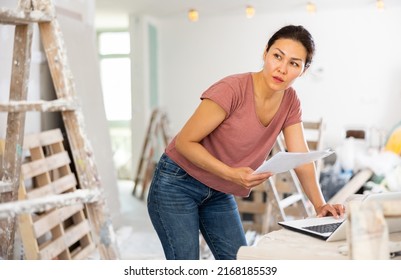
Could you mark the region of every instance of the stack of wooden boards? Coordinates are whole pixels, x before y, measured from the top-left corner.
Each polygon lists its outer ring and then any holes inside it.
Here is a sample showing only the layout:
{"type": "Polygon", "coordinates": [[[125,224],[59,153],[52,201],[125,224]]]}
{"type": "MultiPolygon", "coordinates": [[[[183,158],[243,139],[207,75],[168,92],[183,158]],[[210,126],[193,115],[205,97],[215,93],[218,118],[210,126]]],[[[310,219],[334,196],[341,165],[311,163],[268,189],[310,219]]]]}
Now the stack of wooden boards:
{"type": "MultiPolygon", "coordinates": [[[[19,226],[26,259],[86,259],[96,248],[91,235],[91,228],[83,202],[69,205],[61,204],[57,207],[53,207],[32,213],[24,213],[19,216],[19,226]]],[[[28,151],[26,159],[21,168],[22,181],[19,190],[19,199],[37,199],[59,194],[75,192],[77,188],[77,181],[70,167],[71,159],[64,147],[62,132],[58,129],[37,134],[26,136],[24,143],[24,151],[28,151]]]]}

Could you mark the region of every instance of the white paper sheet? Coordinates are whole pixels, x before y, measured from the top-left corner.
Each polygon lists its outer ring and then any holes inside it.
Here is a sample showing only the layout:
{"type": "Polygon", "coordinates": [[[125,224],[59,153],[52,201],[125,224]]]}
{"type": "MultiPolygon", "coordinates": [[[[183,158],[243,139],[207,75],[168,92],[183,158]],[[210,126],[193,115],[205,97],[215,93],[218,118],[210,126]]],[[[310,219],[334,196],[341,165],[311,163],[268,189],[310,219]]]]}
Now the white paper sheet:
{"type": "Polygon", "coordinates": [[[263,162],[253,173],[256,174],[265,172],[280,173],[296,168],[300,165],[304,164],[321,159],[328,156],[335,152],[331,150],[325,150],[323,151],[315,151],[304,153],[283,152],[279,152],[269,159],[263,162]]]}

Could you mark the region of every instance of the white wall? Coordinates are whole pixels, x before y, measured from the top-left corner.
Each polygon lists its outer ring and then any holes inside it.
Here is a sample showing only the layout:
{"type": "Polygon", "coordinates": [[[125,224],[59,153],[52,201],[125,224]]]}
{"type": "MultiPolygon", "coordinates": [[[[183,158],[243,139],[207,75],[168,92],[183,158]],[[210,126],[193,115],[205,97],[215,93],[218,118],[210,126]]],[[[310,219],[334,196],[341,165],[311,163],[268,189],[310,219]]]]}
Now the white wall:
{"type": "Polygon", "coordinates": [[[315,39],[317,50],[314,62],[308,74],[296,82],[294,86],[301,98],[305,120],[312,120],[322,117],[326,123],[325,146],[336,147],[344,137],[344,129],[351,127],[371,129],[375,128],[388,130],[401,120],[401,113],[399,109],[401,102],[401,33],[401,6],[380,12],[370,6],[352,10],[319,11],[316,15],[309,15],[305,12],[278,14],[258,14],[251,20],[238,16],[225,16],[202,18],[197,22],[191,23],[184,18],[162,20],[159,25],[161,61],[160,84],[161,102],[168,112],[172,130],[178,131],[199,103],[199,96],[210,84],[227,75],[239,72],[258,71],[262,66],[262,53],[268,39],[276,29],[286,24],[302,24],[311,32],[315,39]]]}
{"type": "MultiPolygon", "coordinates": [[[[158,65],[150,65],[152,58],[152,49],[153,47],[159,52],[156,46],[152,46],[151,35],[148,28],[153,27],[157,30],[156,39],[155,41],[159,41],[158,30],[159,22],[154,18],[146,16],[142,16],[130,15],[129,20],[129,29],[131,36],[131,53],[130,55],[132,63],[131,68],[131,74],[132,78],[131,82],[132,96],[132,120],[131,124],[132,132],[132,162],[131,162],[133,177],[136,177],[140,159],[143,157],[143,147],[153,109],[154,105],[159,101],[160,95],[158,85],[160,81],[156,78],[160,76],[160,69],[156,69],[157,75],[152,76],[151,71],[158,65]],[[152,96],[151,90],[153,85],[153,94],[158,96],[152,96]]],[[[158,52],[156,59],[160,56],[158,52]]],[[[152,42],[157,44],[158,42],[152,42]]]]}
{"type": "Polygon", "coordinates": [[[150,105],[148,101],[149,93],[148,56],[148,40],[147,29],[148,21],[146,17],[141,17],[132,15],[129,19],[129,28],[131,36],[131,61],[133,62],[131,65],[131,74],[132,78],[131,82],[132,94],[132,121],[131,125],[132,129],[132,161],[131,163],[133,176],[137,176],[136,172],[138,168],[139,162],[142,156],[142,150],[144,139],[145,138],[150,114],[150,105]]]}

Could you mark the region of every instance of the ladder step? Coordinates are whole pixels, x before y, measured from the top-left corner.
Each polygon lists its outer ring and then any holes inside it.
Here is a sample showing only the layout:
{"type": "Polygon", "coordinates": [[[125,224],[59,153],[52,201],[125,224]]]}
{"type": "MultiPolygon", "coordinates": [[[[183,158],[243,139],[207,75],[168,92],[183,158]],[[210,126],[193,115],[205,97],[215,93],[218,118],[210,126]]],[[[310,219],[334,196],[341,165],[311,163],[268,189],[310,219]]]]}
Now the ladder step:
{"type": "Polygon", "coordinates": [[[13,183],[9,182],[0,181],[0,194],[2,193],[11,192],[13,188],[11,187],[13,187],[13,183]]]}
{"type": "Polygon", "coordinates": [[[50,195],[45,197],[27,200],[18,200],[20,201],[1,203],[0,206],[0,219],[9,217],[13,217],[19,214],[24,213],[32,213],[45,211],[45,210],[63,206],[72,205],[79,203],[94,203],[100,199],[101,193],[98,189],[81,189],[73,192],[63,194],[55,195],[50,195]]]}
{"type": "Polygon", "coordinates": [[[285,208],[303,199],[301,194],[294,194],[286,198],[281,200],[279,203],[282,208],[285,208]]]}
{"type": "Polygon", "coordinates": [[[76,100],[71,100],[60,98],[60,99],[49,101],[40,100],[38,101],[10,101],[7,103],[0,103],[0,112],[11,112],[13,113],[22,112],[34,111],[45,112],[73,111],[79,108],[76,100]]]}
{"type": "Polygon", "coordinates": [[[33,23],[50,22],[53,18],[53,16],[38,10],[33,11],[29,12],[8,9],[6,8],[0,8],[0,23],[3,24],[16,25],[33,23]]]}

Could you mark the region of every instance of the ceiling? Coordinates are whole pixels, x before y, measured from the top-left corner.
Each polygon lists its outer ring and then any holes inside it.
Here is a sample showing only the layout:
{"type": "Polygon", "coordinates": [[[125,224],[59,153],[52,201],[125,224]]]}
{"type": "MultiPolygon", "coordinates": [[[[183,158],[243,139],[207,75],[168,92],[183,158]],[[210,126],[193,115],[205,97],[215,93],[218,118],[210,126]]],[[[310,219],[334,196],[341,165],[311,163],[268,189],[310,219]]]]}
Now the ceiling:
{"type": "MultiPolygon", "coordinates": [[[[213,16],[232,13],[244,13],[247,5],[253,5],[257,13],[280,12],[302,10],[306,11],[306,6],[308,2],[312,2],[316,4],[317,10],[333,9],[340,8],[354,8],[370,6],[375,7],[376,0],[310,0],[312,1],[304,0],[112,0],[96,0],[96,11],[97,15],[106,16],[111,16],[133,14],[140,15],[144,14],[158,18],[176,17],[181,14],[185,17],[188,10],[194,8],[198,10],[201,17],[213,16]]],[[[399,5],[401,1],[397,0],[383,0],[386,6],[399,5]]]]}
{"type": "Polygon", "coordinates": [[[135,14],[145,14],[161,18],[165,17],[176,16],[180,14],[185,15],[189,9],[194,8],[198,10],[200,14],[209,15],[243,9],[249,4],[253,5],[255,8],[267,10],[270,9],[281,9],[286,6],[291,6],[298,5],[304,1],[300,0],[219,0],[116,0],[112,1],[108,0],[96,0],[97,11],[104,13],[123,13],[128,11],[135,14]]]}

